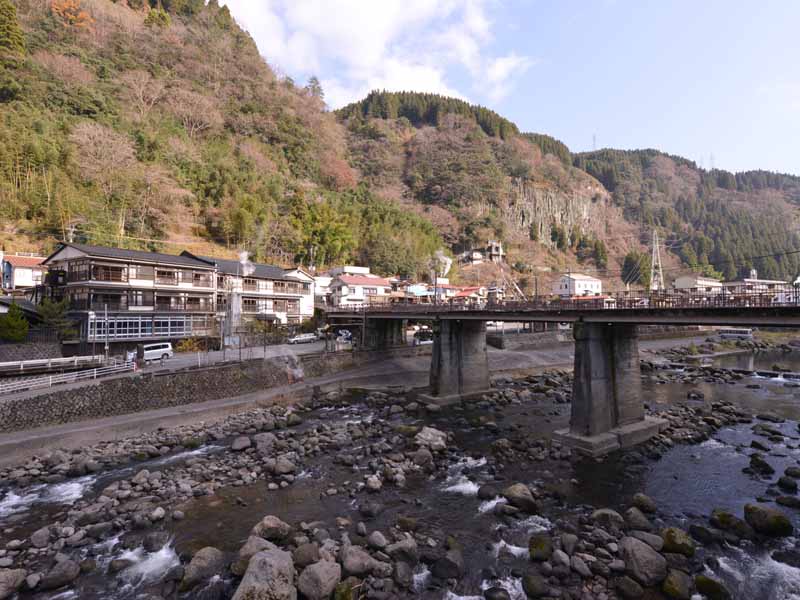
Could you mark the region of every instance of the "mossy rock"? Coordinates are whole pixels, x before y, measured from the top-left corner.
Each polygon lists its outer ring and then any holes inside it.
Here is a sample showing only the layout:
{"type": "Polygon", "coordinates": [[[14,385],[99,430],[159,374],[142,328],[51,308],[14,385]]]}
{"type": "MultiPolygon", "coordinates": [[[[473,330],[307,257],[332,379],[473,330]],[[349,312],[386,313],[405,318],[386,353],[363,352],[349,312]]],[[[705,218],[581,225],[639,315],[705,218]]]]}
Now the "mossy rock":
{"type": "Polygon", "coordinates": [[[395,428],[398,434],[408,437],[412,437],[416,435],[420,430],[420,426],[408,425],[399,425],[395,428]]]}
{"type": "Polygon", "coordinates": [[[670,527],[665,529],[660,533],[664,541],[663,552],[681,554],[688,557],[694,556],[695,552],[695,544],[687,532],[677,527],[670,527]]]}
{"type": "Polygon", "coordinates": [[[737,517],[732,513],[728,511],[720,509],[713,509],[710,519],[710,523],[716,528],[733,533],[741,538],[752,538],[754,534],[752,527],[745,521],[737,517]]]}
{"type": "Polygon", "coordinates": [[[693,583],[691,578],[687,573],[675,569],[671,569],[668,574],[662,585],[662,590],[667,597],[676,600],[690,600],[693,583]]]}
{"type": "Polygon", "coordinates": [[[536,561],[547,561],[551,556],[553,552],[553,545],[552,540],[548,534],[536,534],[531,537],[529,541],[529,555],[531,560],[536,561]]]}
{"type": "Polygon", "coordinates": [[[694,581],[697,591],[710,600],[731,600],[732,596],[725,586],[719,581],[703,575],[696,575],[694,581]]]}
{"type": "Polygon", "coordinates": [[[772,507],[759,504],[745,504],[745,518],[748,524],[757,532],[764,535],[774,537],[784,537],[792,535],[793,531],[793,527],[789,518],[781,511],[772,507]]]}

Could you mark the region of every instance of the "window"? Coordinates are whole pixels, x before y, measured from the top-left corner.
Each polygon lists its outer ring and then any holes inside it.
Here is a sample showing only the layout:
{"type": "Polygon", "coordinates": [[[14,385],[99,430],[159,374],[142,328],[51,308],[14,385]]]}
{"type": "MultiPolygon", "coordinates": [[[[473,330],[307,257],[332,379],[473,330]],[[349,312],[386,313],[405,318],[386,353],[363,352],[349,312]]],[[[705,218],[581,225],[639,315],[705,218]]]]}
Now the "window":
{"type": "Polygon", "coordinates": [[[273,303],[273,308],[275,312],[286,312],[287,310],[287,301],[285,300],[274,300],[273,303]]]}
{"type": "Polygon", "coordinates": [[[370,296],[373,295],[377,295],[378,293],[378,289],[376,288],[366,287],[364,288],[363,289],[364,295],[370,296]]]}
{"type": "Polygon", "coordinates": [[[89,279],[89,262],[85,260],[81,260],[77,261],[72,261],[68,263],[68,281],[85,281],[89,279]]]}
{"type": "Polygon", "coordinates": [[[178,281],[178,272],[173,270],[158,269],[156,272],[156,283],[160,284],[169,285],[177,285],[178,281]]]}
{"type": "Polygon", "coordinates": [[[243,289],[246,291],[256,291],[258,287],[258,283],[256,279],[252,278],[244,278],[243,283],[243,289]]]}
{"type": "Polygon", "coordinates": [[[141,307],[146,306],[153,306],[154,298],[154,293],[151,291],[133,290],[129,292],[129,305],[141,307]]]}
{"type": "Polygon", "coordinates": [[[129,265],[128,270],[129,275],[129,279],[148,280],[153,280],[154,276],[154,267],[150,265],[129,265]]]}

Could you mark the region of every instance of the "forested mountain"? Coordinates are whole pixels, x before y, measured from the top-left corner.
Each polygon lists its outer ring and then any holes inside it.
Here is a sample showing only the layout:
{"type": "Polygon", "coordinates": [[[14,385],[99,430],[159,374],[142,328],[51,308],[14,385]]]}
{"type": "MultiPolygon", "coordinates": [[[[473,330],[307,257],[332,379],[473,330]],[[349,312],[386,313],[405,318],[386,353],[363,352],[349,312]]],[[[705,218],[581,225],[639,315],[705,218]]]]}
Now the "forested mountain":
{"type": "Polygon", "coordinates": [[[318,81],[303,87],[276,75],[259,54],[253,40],[236,25],[226,8],[199,0],[160,0],[152,10],[145,1],[73,0],[0,0],[0,47],[3,53],[0,86],[0,242],[9,250],[48,250],[72,231],[75,240],[178,252],[183,248],[212,254],[247,249],[260,260],[323,265],[356,260],[370,261],[382,273],[415,273],[443,243],[431,224],[372,194],[348,163],[343,129],[325,109],[318,81]]]}
{"type": "Polygon", "coordinates": [[[665,258],[670,270],[690,266],[731,276],[753,264],[765,276],[794,277],[800,265],[794,255],[749,259],[800,247],[795,230],[796,204],[800,202],[799,178],[763,172],[703,171],[687,160],[653,151],[604,151],[574,155],[558,140],[542,133],[521,133],[515,124],[487,108],[432,94],[376,92],[334,113],[326,110],[323,91],[315,78],[301,85],[276,73],[259,54],[251,39],[214,0],[0,0],[0,244],[7,250],[50,250],[59,239],[177,252],[231,255],[244,248],[261,261],[322,267],[346,261],[366,262],[378,273],[423,275],[437,248],[458,252],[497,238],[504,241],[518,281],[573,268],[599,272],[619,284],[625,256],[644,256],[651,229],[659,227],[671,253],[665,258]]]}
{"type": "Polygon", "coordinates": [[[723,170],[701,170],[693,161],[649,149],[632,151],[606,150],[575,155],[574,164],[600,180],[623,209],[627,220],[662,230],[667,246],[677,254],[685,265],[730,279],[745,276],[755,267],[762,278],[794,278],[800,271],[800,254],[784,254],[800,248],[797,220],[800,197],[800,177],[761,171],[752,171],[734,174],[723,170]]]}

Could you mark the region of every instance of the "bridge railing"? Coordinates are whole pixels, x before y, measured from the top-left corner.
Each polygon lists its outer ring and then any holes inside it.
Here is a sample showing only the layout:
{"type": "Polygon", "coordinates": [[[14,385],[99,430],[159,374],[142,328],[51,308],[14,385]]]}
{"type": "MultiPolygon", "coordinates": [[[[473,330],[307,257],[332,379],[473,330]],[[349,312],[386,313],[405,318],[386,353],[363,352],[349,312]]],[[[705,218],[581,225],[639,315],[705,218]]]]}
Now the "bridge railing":
{"type": "Polygon", "coordinates": [[[653,311],[667,309],[696,309],[794,307],[800,306],[800,289],[791,287],[769,291],[754,290],[745,288],[727,287],[720,291],[699,292],[663,291],[641,294],[625,292],[596,296],[561,298],[553,296],[536,296],[526,300],[508,300],[488,302],[456,302],[452,300],[438,303],[391,303],[352,309],[330,307],[327,312],[332,315],[338,312],[350,314],[356,313],[369,314],[388,312],[414,314],[446,314],[471,311],[545,311],[560,312],[567,311],[622,310],[653,311]]]}

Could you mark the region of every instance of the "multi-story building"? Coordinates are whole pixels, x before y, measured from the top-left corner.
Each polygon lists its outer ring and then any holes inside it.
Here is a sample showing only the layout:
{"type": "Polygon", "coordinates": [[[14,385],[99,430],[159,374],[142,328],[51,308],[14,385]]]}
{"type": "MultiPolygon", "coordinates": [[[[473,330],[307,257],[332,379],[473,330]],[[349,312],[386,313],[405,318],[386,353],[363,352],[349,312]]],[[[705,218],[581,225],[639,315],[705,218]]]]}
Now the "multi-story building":
{"type": "Polygon", "coordinates": [[[599,296],[602,292],[602,280],[587,275],[574,273],[563,274],[557,281],[553,282],[552,293],[561,297],[588,296],[599,296]]]}
{"type": "Polygon", "coordinates": [[[357,309],[372,304],[389,302],[392,291],[392,283],[389,279],[370,274],[349,274],[344,273],[336,275],[330,285],[331,291],[331,305],[338,308],[348,308],[357,309]]]}
{"type": "Polygon", "coordinates": [[[174,340],[215,335],[215,267],[207,262],[192,257],[70,243],[64,243],[43,262],[49,269],[48,282],[51,293],[56,299],[69,298],[71,315],[78,322],[81,342],[130,342],[154,340],[174,340]]]}
{"type": "Polygon", "coordinates": [[[252,318],[274,322],[278,324],[297,324],[314,316],[314,278],[302,269],[285,269],[276,266],[196,255],[183,251],[182,256],[201,261],[215,269],[216,285],[216,311],[221,316],[229,316],[233,330],[242,322],[252,318]]]}
{"type": "Polygon", "coordinates": [[[46,268],[42,263],[46,258],[27,253],[6,254],[0,249],[0,273],[2,277],[2,291],[7,292],[26,292],[43,283],[46,268]]]}

